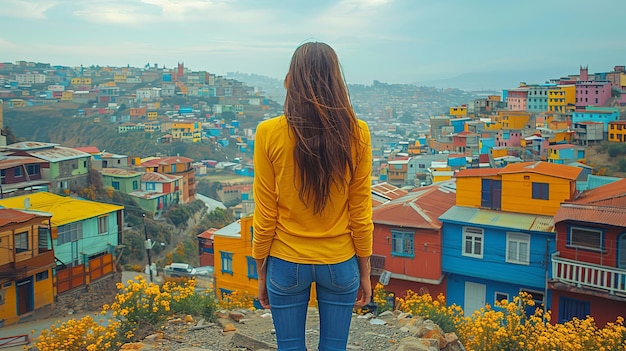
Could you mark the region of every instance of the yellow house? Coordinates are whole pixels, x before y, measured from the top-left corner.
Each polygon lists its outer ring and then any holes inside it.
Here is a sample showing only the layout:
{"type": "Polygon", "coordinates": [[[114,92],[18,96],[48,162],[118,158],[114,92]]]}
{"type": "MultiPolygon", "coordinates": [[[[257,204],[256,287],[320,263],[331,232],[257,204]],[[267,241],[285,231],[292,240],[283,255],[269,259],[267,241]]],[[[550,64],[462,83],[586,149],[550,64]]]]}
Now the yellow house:
{"type": "Polygon", "coordinates": [[[71,79],[71,85],[90,85],[92,84],[92,80],[91,78],[75,77],[71,79]]]}
{"type": "Polygon", "coordinates": [[[258,281],[256,261],[252,258],[252,215],[241,219],[214,232],[213,244],[215,255],[214,263],[215,289],[221,299],[223,297],[236,290],[240,294],[248,293],[254,296],[258,296],[258,281]]]}
{"type": "Polygon", "coordinates": [[[553,112],[565,113],[566,112],[572,111],[575,109],[576,99],[576,85],[559,85],[561,86],[556,86],[548,90],[548,111],[553,112]]]}
{"type": "Polygon", "coordinates": [[[523,111],[516,111],[502,110],[497,112],[499,113],[493,118],[494,122],[501,124],[501,129],[506,130],[519,130],[524,129],[529,121],[530,117],[530,113],[523,111]]]}
{"type": "Polygon", "coordinates": [[[187,121],[183,122],[173,122],[171,128],[172,139],[177,139],[184,142],[197,142],[201,141],[202,133],[202,126],[201,122],[193,121],[187,121]]]}
{"type": "Polygon", "coordinates": [[[125,83],[126,81],[127,76],[124,74],[118,74],[114,75],[114,82],[119,83],[125,83]]]}
{"type": "Polygon", "coordinates": [[[456,204],[460,206],[491,209],[519,213],[554,216],[559,208],[561,203],[572,199],[576,193],[576,179],[582,170],[581,168],[538,161],[540,162],[526,162],[510,164],[503,168],[483,168],[462,170],[455,175],[457,185],[456,204]]]}
{"type": "Polygon", "coordinates": [[[61,100],[64,101],[69,101],[73,100],[73,91],[63,91],[62,93],[61,100]]]}
{"type": "Polygon", "coordinates": [[[31,317],[42,309],[52,308],[54,304],[53,269],[56,265],[51,236],[50,223],[51,214],[42,212],[24,211],[2,208],[0,212],[0,272],[0,327],[18,322],[25,318],[31,317]]]}
{"type": "Polygon", "coordinates": [[[462,106],[450,107],[449,110],[449,114],[452,116],[467,116],[467,105],[460,105],[462,106]]]}
{"type": "Polygon", "coordinates": [[[613,121],[608,123],[608,142],[626,142],[626,121],[613,121]]]}
{"type": "Polygon", "coordinates": [[[154,120],[158,118],[158,112],[156,111],[148,111],[147,114],[147,118],[150,120],[154,120]]]}
{"type": "MultiPolygon", "coordinates": [[[[213,237],[215,289],[220,299],[235,291],[240,295],[247,294],[258,297],[258,280],[256,260],[252,257],[253,223],[253,216],[247,216],[214,232],[213,237]]],[[[313,287],[311,291],[310,305],[314,305],[316,300],[315,288],[313,287]]]]}

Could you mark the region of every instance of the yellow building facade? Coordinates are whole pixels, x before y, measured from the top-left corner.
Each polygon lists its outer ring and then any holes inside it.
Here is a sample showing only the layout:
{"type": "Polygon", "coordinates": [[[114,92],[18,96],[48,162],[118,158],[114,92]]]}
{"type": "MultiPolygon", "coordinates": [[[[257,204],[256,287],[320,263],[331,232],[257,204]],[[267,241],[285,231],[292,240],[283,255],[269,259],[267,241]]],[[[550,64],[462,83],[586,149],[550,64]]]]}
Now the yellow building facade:
{"type": "Polygon", "coordinates": [[[626,142],[626,121],[612,121],[614,122],[609,122],[608,127],[608,142],[626,142]]]}
{"type": "Polygon", "coordinates": [[[197,142],[201,141],[202,133],[202,126],[201,122],[193,121],[191,122],[173,122],[171,128],[172,138],[180,140],[184,142],[197,142]]]}
{"type": "Polygon", "coordinates": [[[449,110],[449,114],[452,116],[467,116],[467,106],[463,105],[462,106],[450,107],[449,110]]]}
{"type": "Polygon", "coordinates": [[[524,162],[511,164],[503,168],[469,169],[461,171],[455,175],[457,186],[457,205],[467,207],[484,208],[519,213],[554,216],[562,203],[573,198],[576,192],[576,179],[582,170],[581,168],[543,162],[524,162]]]}
{"type": "Polygon", "coordinates": [[[73,85],[90,85],[92,84],[92,80],[91,78],[75,77],[76,78],[72,78],[70,82],[72,86],[73,85]]]}
{"type": "Polygon", "coordinates": [[[560,85],[562,86],[557,86],[548,90],[548,111],[553,112],[564,113],[572,111],[575,109],[576,99],[576,85],[560,85]]]}

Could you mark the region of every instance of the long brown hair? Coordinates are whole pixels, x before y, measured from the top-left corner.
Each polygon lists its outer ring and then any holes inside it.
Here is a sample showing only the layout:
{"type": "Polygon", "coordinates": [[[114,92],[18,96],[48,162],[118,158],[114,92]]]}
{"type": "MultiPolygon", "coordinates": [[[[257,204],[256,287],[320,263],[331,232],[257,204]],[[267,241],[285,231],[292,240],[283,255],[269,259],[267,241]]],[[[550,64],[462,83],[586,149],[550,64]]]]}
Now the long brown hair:
{"type": "Polygon", "coordinates": [[[346,172],[352,177],[354,171],[353,152],[359,138],[357,118],[350,103],[348,91],[336,53],[328,44],[316,42],[308,42],[298,47],[292,57],[290,67],[285,79],[286,95],[284,110],[289,126],[295,137],[294,159],[297,166],[295,172],[300,181],[299,197],[308,207],[313,201],[313,209],[316,214],[322,212],[328,203],[332,186],[336,186],[339,190],[344,191],[347,185],[346,172]]]}

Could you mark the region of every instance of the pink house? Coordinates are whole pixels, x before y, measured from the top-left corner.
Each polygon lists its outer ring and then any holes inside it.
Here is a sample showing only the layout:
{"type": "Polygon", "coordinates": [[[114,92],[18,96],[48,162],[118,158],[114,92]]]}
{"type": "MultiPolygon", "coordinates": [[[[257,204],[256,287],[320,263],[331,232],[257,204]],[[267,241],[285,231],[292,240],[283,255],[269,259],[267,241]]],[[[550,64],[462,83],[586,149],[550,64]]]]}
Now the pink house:
{"type": "Polygon", "coordinates": [[[576,82],[576,109],[583,109],[587,106],[605,106],[611,97],[611,82],[607,81],[593,81],[589,80],[587,67],[580,67],[580,80],[576,82]]]}
{"type": "Polygon", "coordinates": [[[528,88],[519,88],[517,89],[512,89],[508,91],[507,100],[507,106],[509,110],[518,111],[526,111],[528,103],[528,88]]]}
{"type": "Polygon", "coordinates": [[[495,146],[500,147],[517,147],[521,146],[522,133],[521,130],[499,130],[496,135],[496,141],[495,146]]]}

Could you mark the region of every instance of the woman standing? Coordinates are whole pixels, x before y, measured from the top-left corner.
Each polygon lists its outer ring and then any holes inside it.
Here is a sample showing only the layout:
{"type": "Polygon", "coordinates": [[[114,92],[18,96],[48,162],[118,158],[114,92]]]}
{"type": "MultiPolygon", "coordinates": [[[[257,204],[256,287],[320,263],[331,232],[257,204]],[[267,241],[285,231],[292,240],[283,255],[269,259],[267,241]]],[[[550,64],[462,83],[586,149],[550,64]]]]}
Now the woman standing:
{"type": "Polygon", "coordinates": [[[354,306],[368,304],[372,295],[369,260],[372,252],[372,234],[373,230],[370,174],[372,166],[372,157],[369,131],[365,122],[358,120],[351,106],[347,89],[335,51],[327,43],[309,42],[298,47],[292,57],[290,67],[285,79],[286,95],[283,115],[260,123],[256,131],[254,157],[255,175],[253,189],[255,199],[253,253],[257,263],[260,303],[266,308],[271,308],[279,351],[306,351],[305,324],[311,285],[315,282],[320,321],[319,351],[345,350],[354,306]]]}

